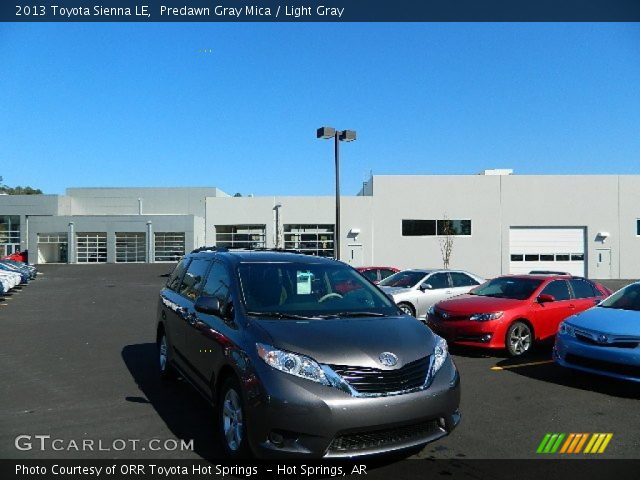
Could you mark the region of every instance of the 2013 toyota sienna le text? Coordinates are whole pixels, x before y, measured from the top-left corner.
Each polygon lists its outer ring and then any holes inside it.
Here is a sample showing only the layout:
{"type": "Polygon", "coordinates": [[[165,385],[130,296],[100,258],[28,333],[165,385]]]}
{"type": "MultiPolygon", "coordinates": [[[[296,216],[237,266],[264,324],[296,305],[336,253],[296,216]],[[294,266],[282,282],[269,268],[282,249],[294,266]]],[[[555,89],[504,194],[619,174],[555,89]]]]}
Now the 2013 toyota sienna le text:
{"type": "Polygon", "coordinates": [[[289,457],[349,457],[420,446],[449,434],[459,422],[460,382],[458,372],[449,355],[446,342],[418,320],[399,311],[389,297],[346,264],[330,259],[283,252],[203,248],[186,255],[173,271],[159,297],[157,337],[160,375],[167,380],[179,372],[216,407],[217,425],[211,425],[228,456],[289,457]],[[335,287],[347,281],[356,287],[340,294],[335,287]]]}

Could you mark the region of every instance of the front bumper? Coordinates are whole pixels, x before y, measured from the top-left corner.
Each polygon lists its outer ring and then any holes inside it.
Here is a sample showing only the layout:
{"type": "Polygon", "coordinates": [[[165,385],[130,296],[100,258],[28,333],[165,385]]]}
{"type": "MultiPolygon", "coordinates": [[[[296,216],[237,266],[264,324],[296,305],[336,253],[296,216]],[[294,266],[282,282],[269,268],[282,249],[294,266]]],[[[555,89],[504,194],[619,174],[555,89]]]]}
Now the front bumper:
{"type": "Polygon", "coordinates": [[[429,315],[427,317],[427,325],[437,334],[446,339],[449,344],[495,349],[505,349],[505,331],[503,318],[497,320],[482,322],[467,320],[460,320],[444,321],[436,317],[429,315]]]}
{"type": "Polygon", "coordinates": [[[587,344],[570,335],[558,333],[553,351],[553,358],[561,366],[586,372],[634,382],[640,382],[640,347],[634,348],[624,348],[587,344]]]}
{"type": "Polygon", "coordinates": [[[453,430],[459,422],[460,381],[458,373],[450,357],[435,376],[432,383],[427,389],[410,393],[376,397],[355,397],[334,387],[326,386],[277,371],[265,365],[256,366],[256,372],[261,380],[263,393],[247,402],[247,432],[250,445],[256,456],[264,458],[283,458],[292,457],[315,458],[341,458],[375,454],[399,450],[425,444],[445,436],[453,430]]]}

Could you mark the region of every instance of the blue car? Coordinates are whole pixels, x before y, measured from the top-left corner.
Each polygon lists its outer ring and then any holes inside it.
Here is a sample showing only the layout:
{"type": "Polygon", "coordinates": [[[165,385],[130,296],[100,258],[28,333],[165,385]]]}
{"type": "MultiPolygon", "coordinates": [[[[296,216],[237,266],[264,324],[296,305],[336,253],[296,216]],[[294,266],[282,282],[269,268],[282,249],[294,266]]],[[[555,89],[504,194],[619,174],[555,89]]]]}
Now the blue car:
{"type": "Polygon", "coordinates": [[[603,301],[597,306],[565,320],[560,326],[553,352],[554,360],[561,366],[592,373],[640,383],[640,282],[636,282],[618,291],[603,301]]]}
{"type": "Polygon", "coordinates": [[[16,267],[4,261],[0,261],[0,270],[3,270],[17,273],[21,275],[21,284],[27,284],[31,278],[30,271],[16,267]]]}

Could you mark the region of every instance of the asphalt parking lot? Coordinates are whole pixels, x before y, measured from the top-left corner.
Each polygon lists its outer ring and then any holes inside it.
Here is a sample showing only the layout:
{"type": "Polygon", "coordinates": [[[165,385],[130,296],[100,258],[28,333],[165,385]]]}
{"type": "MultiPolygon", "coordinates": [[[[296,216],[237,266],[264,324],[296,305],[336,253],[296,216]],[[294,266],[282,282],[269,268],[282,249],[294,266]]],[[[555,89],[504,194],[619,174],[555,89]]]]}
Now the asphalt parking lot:
{"type": "MultiPolygon", "coordinates": [[[[0,303],[0,458],[151,458],[216,459],[220,454],[212,435],[213,416],[207,404],[184,382],[162,385],[156,375],[156,355],[154,341],[157,294],[171,265],[44,265],[38,279],[0,303]],[[140,439],[143,446],[148,439],[193,439],[194,451],[157,451],[127,448],[121,451],[98,451],[78,453],[74,450],[52,451],[17,450],[14,445],[15,437],[22,434],[45,435],[68,440],[101,439],[108,446],[115,439],[140,439]]],[[[454,356],[462,377],[462,423],[450,437],[428,446],[416,456],[426,458],[535,458],[537,446],[547,432],[611,432],[614,436],[602,458],[637,458],[640,445],[640,386],[566,371],[550,362],[550,348],[547,344],[526,358],[516,360],[484,355],[475,351],[455,351],[454,356]]]]}

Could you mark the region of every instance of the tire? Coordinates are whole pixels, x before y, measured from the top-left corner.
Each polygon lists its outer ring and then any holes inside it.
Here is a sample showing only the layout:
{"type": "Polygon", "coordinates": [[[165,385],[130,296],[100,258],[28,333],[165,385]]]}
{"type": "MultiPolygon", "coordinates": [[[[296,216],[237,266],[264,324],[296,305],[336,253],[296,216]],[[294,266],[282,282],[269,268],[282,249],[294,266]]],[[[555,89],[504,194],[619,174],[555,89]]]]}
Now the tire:
{"type": "Polygon", "coordinates": [[[242,390],[239,383],[235,377],[229,377],[223,382],[219,392],[217,404],[217,411],[218,435],[222,446],[227,456],[233,459],[250,458],[250,451],[248,445],[246,423],[246,413],[242,390]]]}
{"type": "Polygon", "coordinates": [[[505,340],[506,349],[509,355],[513,357],[523,355],[529,352],[533,345],[533,333],[529,325],[521,321],[516,321],[508,329],[505,340]]]}
{"type": "Polygon", "coordinates": [[[176,378],[176,372],[170,361],[170,354],[169,356],[170,349],[166,334],[163,330],[157,343],[159,376],[164,381],[169,381],[176,378]]]}
{"type": "Polygon", "coordinates": [[[406,302],[402,302],[397,305],[403,313],[405,313],[415,317],[416,315],[414,307],[410,304],[406,302]]]}

